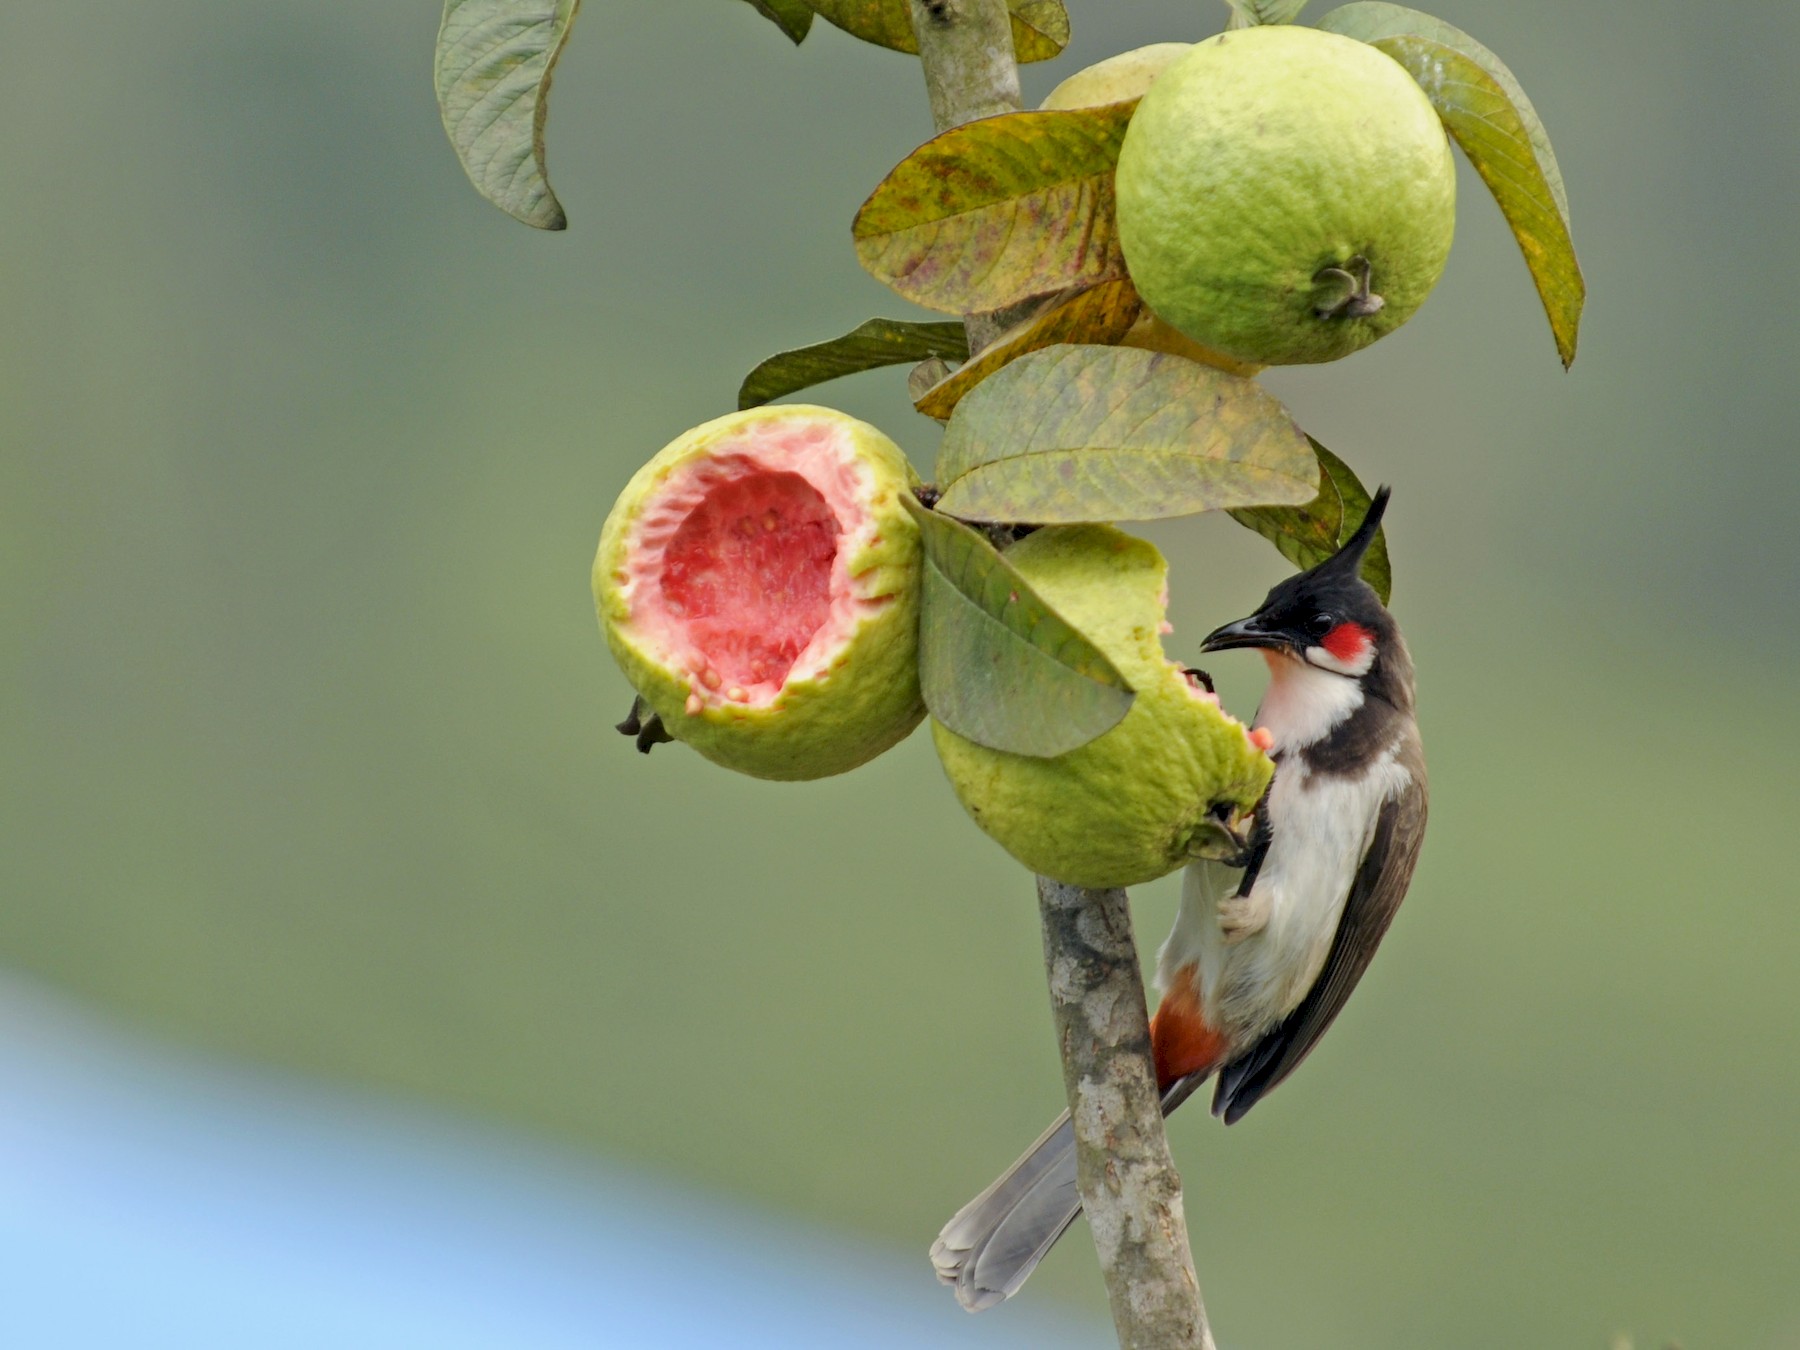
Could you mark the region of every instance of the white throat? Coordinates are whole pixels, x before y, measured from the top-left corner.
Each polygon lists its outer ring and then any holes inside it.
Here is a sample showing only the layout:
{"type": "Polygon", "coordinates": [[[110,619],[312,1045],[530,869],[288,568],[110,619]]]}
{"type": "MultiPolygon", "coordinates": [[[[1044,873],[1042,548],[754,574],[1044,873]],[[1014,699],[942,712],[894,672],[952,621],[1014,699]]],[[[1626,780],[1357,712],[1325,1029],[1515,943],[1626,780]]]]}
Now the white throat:
{"type": "Polygon", "coordinates": [[[1274,736],[1274,751],[1292,751],[1323,739],[1361,707],[1365,697],[1359,680],[1324,670],[1287,655],[1270,651],[1264,654],[1273,675],[1256,717],[1256,724],[1267,728],[1274,736]]]}

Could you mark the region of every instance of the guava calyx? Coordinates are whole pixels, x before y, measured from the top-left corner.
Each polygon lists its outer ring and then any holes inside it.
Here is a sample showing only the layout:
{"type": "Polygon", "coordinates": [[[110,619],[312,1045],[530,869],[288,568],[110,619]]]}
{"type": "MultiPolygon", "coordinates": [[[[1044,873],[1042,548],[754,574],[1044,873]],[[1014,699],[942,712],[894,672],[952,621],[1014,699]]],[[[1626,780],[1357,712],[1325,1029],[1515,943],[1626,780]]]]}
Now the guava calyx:
{"type": "Polygon", "coordinates": [[[1336,298],[1314,305],[1314,314],[1321,318],[1358,318],[1371,316],[1385,307],[1385,300],[1381,295],[1372,291],[1372,265],[1367,258],[1360,255],[1348,260],[1345,266],[1328,266],[1315,273],[1313,280],[1319,287],[1335,289],[1338,293],[1336,298]]]}
{"type": "Polygon", "coordinates": [[[625,719],[615,725],[615,730],[621,734],[635,738],[636,747],[640,753],[647,754],[658,744],[672,743],[675,739],[666,729],[659,714],[649,709],[641,696],[634,695],[632,705],[625,719]]]}

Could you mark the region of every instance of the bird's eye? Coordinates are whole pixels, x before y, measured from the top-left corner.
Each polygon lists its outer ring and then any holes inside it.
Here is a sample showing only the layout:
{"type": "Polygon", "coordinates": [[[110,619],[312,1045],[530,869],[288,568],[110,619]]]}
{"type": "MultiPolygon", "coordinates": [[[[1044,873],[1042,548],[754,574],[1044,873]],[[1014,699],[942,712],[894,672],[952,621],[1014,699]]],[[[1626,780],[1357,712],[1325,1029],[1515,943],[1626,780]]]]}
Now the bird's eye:
{"type": "Polygon", "coordinates": [[[1333,616],[1321,612],[1308,620],[1305,626],[1307,633],[1311,636],[1322,638],[1336,625],[1333,616]]]}

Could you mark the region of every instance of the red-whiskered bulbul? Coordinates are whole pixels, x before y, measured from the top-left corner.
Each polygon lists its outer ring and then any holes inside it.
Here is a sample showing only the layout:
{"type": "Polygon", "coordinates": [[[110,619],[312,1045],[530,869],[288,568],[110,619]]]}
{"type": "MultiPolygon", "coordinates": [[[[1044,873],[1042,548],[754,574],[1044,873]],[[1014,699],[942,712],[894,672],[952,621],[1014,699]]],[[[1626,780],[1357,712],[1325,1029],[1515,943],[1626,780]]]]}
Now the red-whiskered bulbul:
{"type": "MultiPolygon", "coordinates": [[[[1216,1073],[1213,1113],[1232,1124],[1293,1071],[1330,1025],[1364,972],[1404,897],[1419,853],[1428,812],[1426,774],[1415,718],[1413,665],[1397,624],[1359,572],[1389,499],[1383,487],[1350,540],[1328,560],[1275,586],[1255,614],[1210,633],[1202,650],[1257,649],[1272,675],[1254,723],[1272,734],[1273,779],[1254,816],[1244,854],[1231,864],[1198,861],[1187,869],[1177,921],[1159,956],[1160,1006],[1151,1020],[1152,1050],[1166,1114],[1216,1073]]],[[[947,1223],[930,1253],[938,1275],[975,1312],[1011,1297],[1080,1211],[1073,1140],[1067,1111],[1006,1173],[947,1223]]]]}

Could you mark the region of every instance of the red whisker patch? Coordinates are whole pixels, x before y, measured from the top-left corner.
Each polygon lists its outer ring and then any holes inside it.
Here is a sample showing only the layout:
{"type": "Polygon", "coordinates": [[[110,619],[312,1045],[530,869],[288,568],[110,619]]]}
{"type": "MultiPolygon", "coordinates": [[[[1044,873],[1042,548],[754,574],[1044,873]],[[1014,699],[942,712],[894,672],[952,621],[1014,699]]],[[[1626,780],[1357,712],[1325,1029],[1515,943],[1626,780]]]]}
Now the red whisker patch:
{"type": "Polygon", "coordinates": [[[1365,652],[1371,640],[1370,632],[1360,625],[1352,622],[1336,624],[1322,639],[1322,646],[1337,660],[1347,665],[1354,664],[1365,652]]]}

